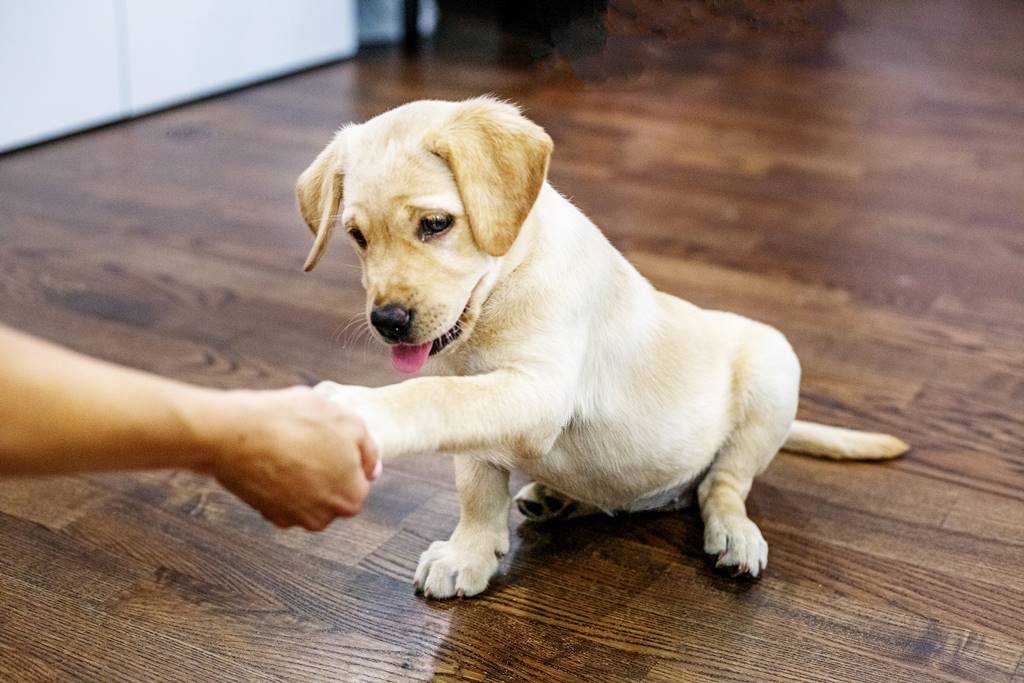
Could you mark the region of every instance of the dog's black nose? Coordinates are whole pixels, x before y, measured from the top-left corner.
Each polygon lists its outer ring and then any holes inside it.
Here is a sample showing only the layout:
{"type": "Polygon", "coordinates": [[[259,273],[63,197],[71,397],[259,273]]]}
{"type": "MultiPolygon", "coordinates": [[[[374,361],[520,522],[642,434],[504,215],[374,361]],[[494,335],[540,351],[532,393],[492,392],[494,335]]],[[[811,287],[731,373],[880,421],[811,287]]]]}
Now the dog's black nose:
{"type": "Polygon", "coordinates": [[[397,304],[390,304],[375,308],[371,312],[370,319],[372,324],[382,336],[391,341],[402,341],[407,338],[411,328],[414,311],[397,304]]]}

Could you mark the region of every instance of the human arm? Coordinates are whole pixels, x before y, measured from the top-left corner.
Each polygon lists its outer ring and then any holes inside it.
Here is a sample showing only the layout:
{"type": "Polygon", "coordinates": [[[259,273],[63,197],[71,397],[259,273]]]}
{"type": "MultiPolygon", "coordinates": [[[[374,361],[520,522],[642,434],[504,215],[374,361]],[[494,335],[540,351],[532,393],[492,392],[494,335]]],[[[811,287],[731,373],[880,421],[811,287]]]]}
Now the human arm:
{"type": "Polygon", "coordinates": [[[322,528],[336,516],[358,514],[377,463],[376,449],[360,420],[340,407],[323,400],[306,387],[269,391],[224,391],[199,387],[93,359],[0,326],[0,476],[57,474],[111,469],[187,468],[212,474],[226,487],[278,525],[322,528]]]}

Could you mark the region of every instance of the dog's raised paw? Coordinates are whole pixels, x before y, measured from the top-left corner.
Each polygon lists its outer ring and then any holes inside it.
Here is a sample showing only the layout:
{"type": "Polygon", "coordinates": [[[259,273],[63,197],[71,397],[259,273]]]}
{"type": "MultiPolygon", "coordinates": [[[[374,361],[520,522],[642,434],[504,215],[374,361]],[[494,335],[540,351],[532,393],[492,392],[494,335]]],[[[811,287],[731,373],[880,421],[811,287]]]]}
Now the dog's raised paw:
{"type": "Polygon", "coordinates": [[[733,577],[746,574],[756,578],[767,566],[768,546],[756,524],[749,519],[741,516],[724,517],[712,516],[705,522],[704,539],[704,552],[717,558],[715,567],[733,571],[733,577]]]}
{"type": "Polygon", "coordinates": [[[514,498],[517,507],[527,520],[537,522],[572,516],[578,511],[578,504],[570,499],[538,482],[532,482],[521,488],[514,498]]]}

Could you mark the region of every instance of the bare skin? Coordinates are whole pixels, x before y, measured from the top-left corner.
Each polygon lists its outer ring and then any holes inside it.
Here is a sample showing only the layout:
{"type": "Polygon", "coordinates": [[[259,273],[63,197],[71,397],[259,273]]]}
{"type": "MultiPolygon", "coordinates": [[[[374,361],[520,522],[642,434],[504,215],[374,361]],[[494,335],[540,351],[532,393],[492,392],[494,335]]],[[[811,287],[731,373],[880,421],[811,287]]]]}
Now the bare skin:
{"type": "Polygon", "coordinates": [[[314,394],[307,386],[265,391],[225,391],[198,387],[92,359],[0,326],[0,476],[63,474],[88,471],[163,468],[183,468],[214,475],[220,483],[279,527],[298,526],[320,531],[337,517],[359,514],[370,483],[380,473],[377,448],[358,417],[314,394]]]}

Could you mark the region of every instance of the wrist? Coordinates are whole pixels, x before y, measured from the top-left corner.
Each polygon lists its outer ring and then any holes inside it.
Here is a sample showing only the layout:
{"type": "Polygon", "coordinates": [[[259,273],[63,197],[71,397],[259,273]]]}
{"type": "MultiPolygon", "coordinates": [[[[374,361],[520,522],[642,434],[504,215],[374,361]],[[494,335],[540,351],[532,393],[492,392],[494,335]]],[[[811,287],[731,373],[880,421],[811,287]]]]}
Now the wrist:
{"type": "Polygon", "coordinates": [[[248,412],[239,404],[244,403],[243,391],[214,389],[197,387],[186,387],[178,398],[178,411],[181,418],[189,447],[188,461],[182,464],[195,470],[207,472],[219,470],[225,457],[237,451],[238,446],[246,439],[244,415],[248,412]]]}

